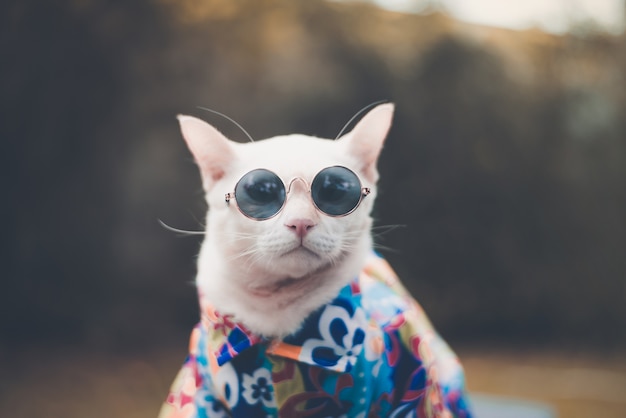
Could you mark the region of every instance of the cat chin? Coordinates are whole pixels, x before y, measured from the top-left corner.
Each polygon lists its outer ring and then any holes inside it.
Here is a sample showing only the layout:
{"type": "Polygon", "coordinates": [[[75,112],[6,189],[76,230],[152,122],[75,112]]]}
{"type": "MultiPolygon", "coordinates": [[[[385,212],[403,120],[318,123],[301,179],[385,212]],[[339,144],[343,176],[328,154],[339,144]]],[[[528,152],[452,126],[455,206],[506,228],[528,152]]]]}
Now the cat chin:
{"type": "Polygon", "coordinates": [[[273,261],[267,266],[268,270],[264,273],[274,277],[283,277],[287,279],[302,280],[333,264],[333,259],[326,256],[322,256],[304,247],[298,247],[283,254],[267,257],[273,261]]]}
{"type": "MultiPolygon", "coordinates": [[[[327,260],[325,264],[319,265],[320,256],[314,255],[318,261],[315,265],[307,268],[300,268],[301,271],[292,270],[293,274],[287,276],[279,279],[272,278],[264,283],[256,283],[248,285],[245,290],[253,296],[258,297],[271,297],[284,299],[286,303],[295,303],[298,298],[308,293],[311,288],[318,286],[323,279],[331,274],[335,263],[341,260],[342,256],[335,260],[327,260]]],[[[280,277],[288,269],[284,267],[278,267],[283,272],[277,276],[280,277]]]]}

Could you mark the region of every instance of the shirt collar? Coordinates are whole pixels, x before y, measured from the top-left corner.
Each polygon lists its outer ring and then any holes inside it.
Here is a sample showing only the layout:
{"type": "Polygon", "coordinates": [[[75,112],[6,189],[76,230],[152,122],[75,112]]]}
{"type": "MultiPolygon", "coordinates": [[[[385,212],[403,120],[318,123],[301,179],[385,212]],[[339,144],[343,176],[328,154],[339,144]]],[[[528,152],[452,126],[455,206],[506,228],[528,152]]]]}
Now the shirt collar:
{"type": "Polygon", "coordinates": [[[215,357],[219,366],[229,361],[245,350],[255,345],[268,340],[260,336],[255,334],[249,330],[242,324],[235,321],[232,315],[223,315],[217,311],[213,306],[205,302],[201,302],[202,315],[202,319],[201,323],[207,339],[206,347],[215,357]]]}

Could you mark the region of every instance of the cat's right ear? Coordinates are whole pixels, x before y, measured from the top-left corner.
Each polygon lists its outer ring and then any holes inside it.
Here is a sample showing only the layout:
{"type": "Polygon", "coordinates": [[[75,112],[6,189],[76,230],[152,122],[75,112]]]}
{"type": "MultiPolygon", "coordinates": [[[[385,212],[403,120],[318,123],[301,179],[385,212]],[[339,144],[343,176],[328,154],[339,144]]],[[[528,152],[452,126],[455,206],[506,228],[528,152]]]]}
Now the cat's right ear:
{"type": "Polygon", "coordinates": [[[196,162],[199,166],[205,191],[209,191],[213,184],[223,177],[228,167],[235,157],[235,153],[232,144],[227,138],[211,125],[195,117],[184,115],[177,115],[183,137],[196,162]]]}
{"type": "Polygon", "coordinates": [[[346,142],[350,153],[356,157],[360,161],[361,165],[360,169],[370,182],[375,183],[379,177],[376,165],[377,161],[391,125],[394,111],[394,103],[386,103],[377,106],[371,110],[359,121],[351,132],[343,136],[338,140],[346,142]]]}

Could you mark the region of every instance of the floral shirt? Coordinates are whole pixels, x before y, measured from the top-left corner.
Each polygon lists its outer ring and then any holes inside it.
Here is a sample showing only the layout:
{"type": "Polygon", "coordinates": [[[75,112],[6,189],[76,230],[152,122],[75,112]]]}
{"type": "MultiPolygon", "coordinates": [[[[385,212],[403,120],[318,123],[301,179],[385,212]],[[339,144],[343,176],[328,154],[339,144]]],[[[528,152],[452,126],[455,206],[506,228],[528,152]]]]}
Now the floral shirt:
{"type": "Polygon", "coordinates": [[[252,333],[227,315],[221,315],[201,298],[202,320],[192,332],[189,355],[174,383],[159,418],[253,417],[471,417],[464,391],[463,371],[455,355],[436,333],[421,308],[402,286],[393,271],[383,259],[373,253],[360,276],[343,288],[335,299],[312,314],[300,331],[281,340],[265,339],[252,333]]]}

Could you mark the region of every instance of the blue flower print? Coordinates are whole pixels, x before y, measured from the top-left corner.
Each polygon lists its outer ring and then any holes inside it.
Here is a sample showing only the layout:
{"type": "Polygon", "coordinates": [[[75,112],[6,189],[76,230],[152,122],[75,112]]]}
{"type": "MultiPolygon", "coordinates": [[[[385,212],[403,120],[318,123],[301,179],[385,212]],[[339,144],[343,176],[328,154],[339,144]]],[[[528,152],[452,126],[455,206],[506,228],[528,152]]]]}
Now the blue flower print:
{"type": "Polygon", "coordinates": [[[319,319],[319,332],[322,339],[311,338],[305,341],[302,347],[302,356],[310,356],[310,360],[318,365],[338,371],[349,371],[356,362],[363,349],[366,336],[365,329],[367,322],[363,309],[357,308],[351,317],[345,307],[334,305],[327,305],[319,319]]]}
{"type": "Polygon", "coordinates": [[[243,373],[243,383],[242,381],[243,391],[242,396],[249,405],[253,405],[262,402],[265,407],[271,408],[276,406],[276,404],[272,387],[271,372],[267,369],[263,368],[259,368],[251,375],[243,373]]]}

